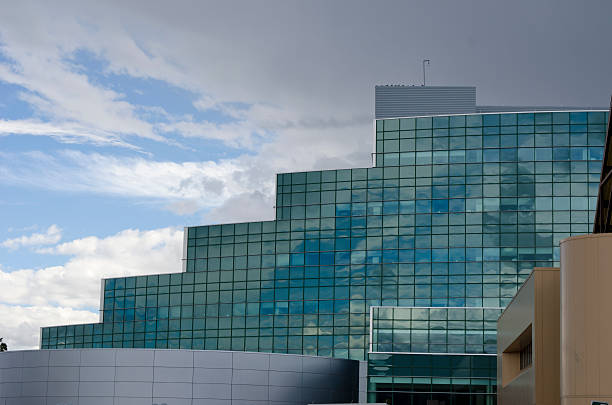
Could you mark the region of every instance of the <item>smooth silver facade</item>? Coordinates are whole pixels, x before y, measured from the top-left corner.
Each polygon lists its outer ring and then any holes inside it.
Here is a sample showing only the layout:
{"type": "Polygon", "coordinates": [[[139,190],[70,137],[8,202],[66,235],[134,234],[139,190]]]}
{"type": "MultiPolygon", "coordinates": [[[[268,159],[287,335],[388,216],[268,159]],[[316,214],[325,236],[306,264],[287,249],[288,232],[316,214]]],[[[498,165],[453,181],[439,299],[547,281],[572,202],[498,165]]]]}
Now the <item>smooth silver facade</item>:
{"type": "Polygon", "coordinates": [[[607,108],[582,107],[536,106],[489,106],[476,104],[476,87],[470,86],[418,86],[396,85],[375,86],[375,119],[394,118],[400,118],[435,115],[462,114],[517,112],[586,110],[606,110],[607,108]]]}
{"type": "Polygon", "coordinates": [[[375,87],[375,119],[447,114],[467,114],[475,112],[476,102],[476,88],[471,86],[460,87],[456,86],[416,86],[389,85],[375,87]]]}
{"type": "Polygon", "coordinates": [[[150,405],[154,404],[181,405],[265,405],[358,402],[359,361],[298,355],[221,351],[164,350],[144,349],[68,349],[64,350],[40,350],[0,353],[0,405],[90,405],[150,405]]]}

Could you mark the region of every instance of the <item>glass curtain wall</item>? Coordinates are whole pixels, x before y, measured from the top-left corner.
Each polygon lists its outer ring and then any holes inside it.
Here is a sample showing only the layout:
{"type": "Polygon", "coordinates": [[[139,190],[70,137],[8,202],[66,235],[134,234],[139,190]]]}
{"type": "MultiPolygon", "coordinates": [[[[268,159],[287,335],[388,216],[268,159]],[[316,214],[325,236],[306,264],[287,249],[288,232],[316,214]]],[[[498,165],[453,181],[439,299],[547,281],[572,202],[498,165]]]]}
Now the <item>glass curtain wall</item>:
{"type": "Polygon", "coordinates": [[[489,323],[510,300],[533,267],[557,265],[559,258],[558,241],[573,234],[590,233],[600,174],[607,115],[606,111],[462,115],[376,120],[376,167],[279,174],[277,180],[276,221],[191,227],[187,229],[186,272],[104,280],[103,323],[42,328],[42,348],[103,347],[148,347],[239,350],[306,354],[370,360],[370,397],[401,403],[414,394],[414,401],[445,398],[445,405],[493,399],[495,371],[486,355],[496,342],[489,323]],[[370,355],[370,309],[373,305],[383,315],[388,307],[411,307],[410,316],[391,326],[391,349],[370,355]],[[444,321],[434,309],[473,307],[474,311],[447,310],[444,321]],[[467,370],[453,381],[453,369],[467,370]],[[396,350],[393,339],[401,340],[401,350],[396,350]],[[412,366],[427,361],[428,367],[412,366]]]}

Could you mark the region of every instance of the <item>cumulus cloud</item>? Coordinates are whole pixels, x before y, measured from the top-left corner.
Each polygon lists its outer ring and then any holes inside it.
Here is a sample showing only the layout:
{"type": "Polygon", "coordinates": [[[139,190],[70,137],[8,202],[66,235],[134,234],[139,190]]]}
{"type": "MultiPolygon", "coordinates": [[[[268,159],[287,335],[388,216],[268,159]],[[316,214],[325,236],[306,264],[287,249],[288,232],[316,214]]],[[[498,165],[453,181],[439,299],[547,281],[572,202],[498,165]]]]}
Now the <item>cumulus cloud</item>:
{"type": "Polygon", "coordinates": [[[44,233],[34,233],[30,235],[7,239],[0,243],[0,245],[11,250],[17,249],[21,247],[36,246],[49,245],[58,243],[61,239],[62,235],[61,229],[56,225],[51,225],[44,233]]]}
{"type": "Polygon", "coordinates": [[[167,273],[181,271],[182,240],[183,234],[182,230],[171,228],[164,228],[155,230],[143,231],[130,229],[102,239],[94,236],[78,239],[57,245],[45,252],[71,256],[64,265],[35,269],[22,269],[14,271],[0,271],[0,303],[28,305],[56,305],[74,308],[89,308],[98,306],[99,278],[152,273],[167,273]]]}
{"type": "Polygon", "coordinates": [[[70,256],[67,262],[62,265],[35,269],[22,269],[14,271],[5,271],[0,266],[0,309],[4,315],[0,319],[0,330],[6,340],[20,347],[31,347],[34,343],[40,326],[59,324],[96,321],[100,295],[100,280],[104,278],[148,274],[180,272],[181,268],[183,229],[169,228],[151,230],[128,229],[104,238],[91,236],[56,245],[46,252],[70,256]]]}
{"type": "Polygon", "coordinates": [[[99,317],[98,313],[86,310],[77,310],[67,307],[45,306],[32,306],[10,305],[0,304],[0,311],[3,315],[0,319],[0,330],[2,334],[3,340],[8,346],[9,350],[23,350],[39,348],[40,338],[40,329],[41,325],[59,325],[98,322],[99,317]]]}

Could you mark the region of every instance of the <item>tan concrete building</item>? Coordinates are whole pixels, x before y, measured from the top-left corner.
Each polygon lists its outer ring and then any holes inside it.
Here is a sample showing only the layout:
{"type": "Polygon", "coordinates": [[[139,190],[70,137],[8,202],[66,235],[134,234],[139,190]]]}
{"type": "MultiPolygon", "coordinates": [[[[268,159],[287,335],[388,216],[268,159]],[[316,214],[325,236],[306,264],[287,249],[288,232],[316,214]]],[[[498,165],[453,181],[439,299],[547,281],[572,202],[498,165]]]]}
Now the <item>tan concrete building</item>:
{"type": "Polygon", "coordinates": [[[612,287],[612,98],[610,110],[593,230],[593,234],[570,237],[560,241],[560,269],[550,268],[535,268],[497,321],[497,360],[498,404],[503,405],[517,404],[612,405],[612,301],[610,294],[612,287]]]}
{"type": "Polygon", "coordinates": [[[612,232],[571,237],[561,241],[561,270],[554,268],[535,268],[498,320],[498,405],[526,404],[551,405],[577,405],[612,404],[612,299],[609,294],[612,289],[612,232]]]}
{"type": "Polygon", "coordinates": [[[572,237],[561,241],[561,364],[560,376],[561,384],[561,405],[590,404],[594,401],[612,403],[612,298],[609,294],[612,290],[612,233],[602,233],[572,237]]]}
{"type": "Polygon", "coordinates": [[[560,320],[560,280],[558,268],[535,268],[498,320],[498,404],[508,405],[529,404],[559,404],[560,398],[559,380],[560,320]]]}

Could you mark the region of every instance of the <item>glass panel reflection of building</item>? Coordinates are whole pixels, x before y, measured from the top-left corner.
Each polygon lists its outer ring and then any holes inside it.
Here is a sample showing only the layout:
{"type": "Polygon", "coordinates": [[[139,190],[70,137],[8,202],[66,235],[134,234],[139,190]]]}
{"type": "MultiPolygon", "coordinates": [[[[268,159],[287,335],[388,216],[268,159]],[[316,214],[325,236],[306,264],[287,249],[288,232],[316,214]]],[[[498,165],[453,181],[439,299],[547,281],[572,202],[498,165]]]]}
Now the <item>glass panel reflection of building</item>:
{"type": "Polygon", "coordinates": [[[607,113],[599,111],[476,114],[376,120],[376,167],[278,174],[276,221],[187,227],[185,273],[109,279],[104,281],[103,323],[42,328],[42,348],[109,347],[139,347],[213,349],[306,354],[368,360],[369,401],[424,404],[492,404],[495,400],[495,321],[533,267],[556,265],[559,259],[558,242],[565,237],[590,231],[597,196],[607,113]]]}

